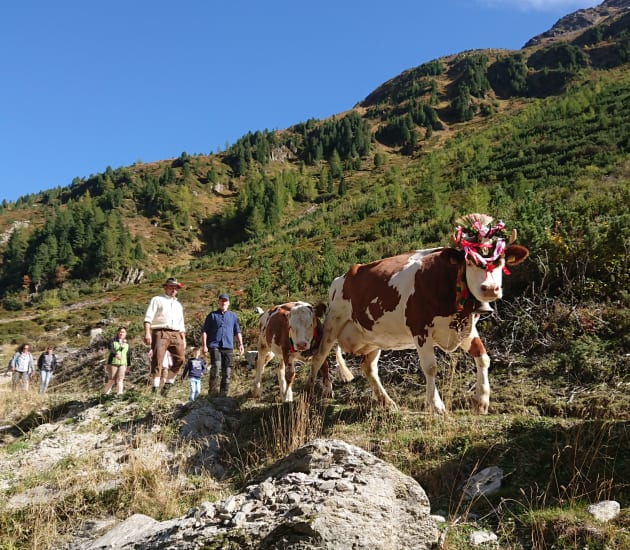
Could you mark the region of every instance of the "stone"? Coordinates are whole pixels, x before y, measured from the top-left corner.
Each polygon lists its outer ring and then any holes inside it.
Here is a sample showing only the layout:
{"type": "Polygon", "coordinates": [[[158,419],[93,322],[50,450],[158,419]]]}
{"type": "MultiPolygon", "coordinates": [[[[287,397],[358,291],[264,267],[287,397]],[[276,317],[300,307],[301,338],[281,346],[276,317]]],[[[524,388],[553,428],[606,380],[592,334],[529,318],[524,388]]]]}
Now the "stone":
{"type": "Polygon", "coordinates": [[[367,548],[374,550],[429,550],[437,541],[438,533],[435,521],[430,515],[429,501],[423,489],[415,480],[368,452],[342,441],[334,440],[313,440],[280,460],[241,492],[214,504],[218,514],[202,513],[202,505],[182,517],[160,522],[135,514],[101,537],[78,546],[80,550],[103,550],[114,547],[120,550],[130,550],[135,548],[172,549],[220,548],[223,541],[229,540],[231,545],[246,550],[265,548],[288,548],[332,550],[367,548]],[[360,481],[352,481],[356,477],[346,475],[348,471],[361,471],[360,481]],[[338,473],[344,480],[330,480],[331,471],[338,473]]]}
{"type": "Polygon", "coordinates": [[[592,504],[587,507],[588,512],[599,521],[606,522],[613,520],[620,514],[620,503],[612,500],[605,500],[607,501],[602,501],[592,504]]]}

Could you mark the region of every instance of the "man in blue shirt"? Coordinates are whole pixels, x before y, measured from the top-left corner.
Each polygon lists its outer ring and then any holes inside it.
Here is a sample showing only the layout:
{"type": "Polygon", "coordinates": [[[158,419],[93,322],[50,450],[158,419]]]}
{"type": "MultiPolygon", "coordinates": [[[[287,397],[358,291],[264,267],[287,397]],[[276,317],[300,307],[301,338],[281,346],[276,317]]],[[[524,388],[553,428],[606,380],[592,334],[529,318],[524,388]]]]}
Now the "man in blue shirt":
{"type": "Polygon", "coordinates": [[[230,301],[228,294],[222,293],[219,297],[219,308],[209,313],[205,320],[202,331],[202,345],[204,354],[210,353],[209,395],[213,395],[216,391],[220,381],[220,396],[227,396],[229,390],[234,344],[234,339],[236,338],[239,354],[243,354],[244,350],[241,331],[236,314],[228,310],[230,301]]]}

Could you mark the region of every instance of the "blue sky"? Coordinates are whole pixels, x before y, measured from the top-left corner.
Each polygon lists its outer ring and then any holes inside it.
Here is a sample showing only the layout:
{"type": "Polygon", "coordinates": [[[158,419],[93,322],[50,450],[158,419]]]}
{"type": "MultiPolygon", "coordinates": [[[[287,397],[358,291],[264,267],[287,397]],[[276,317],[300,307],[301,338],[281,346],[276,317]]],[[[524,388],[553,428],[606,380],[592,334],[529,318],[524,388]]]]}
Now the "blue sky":
{"type": "Polygon", "coordinates": [[[218,152],[249,131],[281,129],[310,118],[324,118],[351,108],[381,84],[405,70],[441,56],[477,48],[520,49],[528,39],[550,28],[561,17],[580,8],[593,7],[601,2],[582,0],[393,0],[243,1],[216,2],[209,0],[109,0],[102,2],[81,0],[24,0],[3,3],[0,19],[0,199],[12,201],[25,194],[70,184],[74,177],[84,178],[111,168],[176,157],[180,155],[218,152]]]}

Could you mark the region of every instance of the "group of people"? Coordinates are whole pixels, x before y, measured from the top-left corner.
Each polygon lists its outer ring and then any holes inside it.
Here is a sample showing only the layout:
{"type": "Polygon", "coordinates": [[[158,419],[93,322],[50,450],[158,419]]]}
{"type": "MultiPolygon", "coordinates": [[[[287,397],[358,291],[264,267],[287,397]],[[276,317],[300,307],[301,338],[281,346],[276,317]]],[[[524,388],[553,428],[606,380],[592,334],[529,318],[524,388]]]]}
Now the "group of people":
{"type": "MultiPolygon", "coordinates": [[[[201,345],[193,348],[191,357],[186,361],[186,332],[183,308],[177,297],[178,292],[184,285],[175,278],[170,277],[163,285],[164,294],[152,297],[148,305],[143,322],[144,328],[144,344],[150,347],[150,380],[152,392],[167,395],[181,370],[182,379],[188,378],[190,383],[190,401],[196,400],[201,391],[201,379],[206,371],[206,365],[201,354],[210,356],[209,395],[217,395],[226,396],[229,392],[235,340],[240,355],[244,352],[242,334],[236,314],[229,310],[230,299],[228,294],[221,293],[218,298],[218,308],[212,311],[206,317],[201,332],[201,345]]],[[[111,342],[107,366],[107,380],[104,392],[110,393],[115,383],[118,394],[123,393],[123,382],[126,371],[130,364],[131,352],[126,338],[127,334],[125,327],[120,327],[115,338],[111,342]]]]}
{"type": "MultiPolygon", "coordinates": [[[[206,316],[202,329],[200,345],[193,348],[191,357],[186,361],[186,331],[183,308],[177,297],[178,292],[184,285],[171,276],[163,285],[164,293],[151,299],[146,310],[144,321],[144,342],[150,349],[150,381],[152,392],[167,395],[181,370],[181,379],[188,379],[190,384],[190,401],[194,400],[201,394],[201,378],[206,372],[206,364],[202,356],[209,355],[210,362],[208,395],[227,396],[229,391],[235,343],[240,355],[244,353],[243,339],[238,319],[235,313],[229,310],[230,296],[222,292],[218,297],[218,307],[206,316]]],[[[126,327],[120,326],[110,344],[106,367],[107,378],[103,392],[109,395],[115,387],[117,395],[123,394],[125,376],[131,365],[132,351],[128,340],[126,327]]],[[[25,391],[29,391],[29,384],[36,371],[29,344],[22,344],[9,363],[14,391],[19,386],[25,391]]],[[[40,393],[46,393],[58,361],[51,345],[37,360],[37,369],[40,374],[40,393]]]]}
{"type": "Polygon", "coordinates": [[[52,346],[48,346],[45,352],[40,355],[36,363],[34,361],[29,344],[23,343],[19,348],[9,362],[9,367],[12,377],[12,390],[16,391],[19,386],[22,390],[28,392],[30,385],[30,381],[38,371],[40,380],[39,393],[41,394],[45,393],[49,386],[53,373],[58,365],[58,360],[52,346]]]}

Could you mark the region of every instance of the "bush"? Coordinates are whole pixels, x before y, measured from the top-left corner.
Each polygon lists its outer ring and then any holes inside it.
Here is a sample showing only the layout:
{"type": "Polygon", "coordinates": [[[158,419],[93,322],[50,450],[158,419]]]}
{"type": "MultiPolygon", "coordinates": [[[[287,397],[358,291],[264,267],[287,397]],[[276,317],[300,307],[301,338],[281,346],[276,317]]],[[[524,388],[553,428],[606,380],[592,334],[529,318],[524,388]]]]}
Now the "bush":
{"type": "Polygon", "coordinates": [[[21,297],[17,294],[7,294],[4,298],[2,302],[3,307],[8,311],[18,311],[24,309],[24,303],[21,297]]]}

